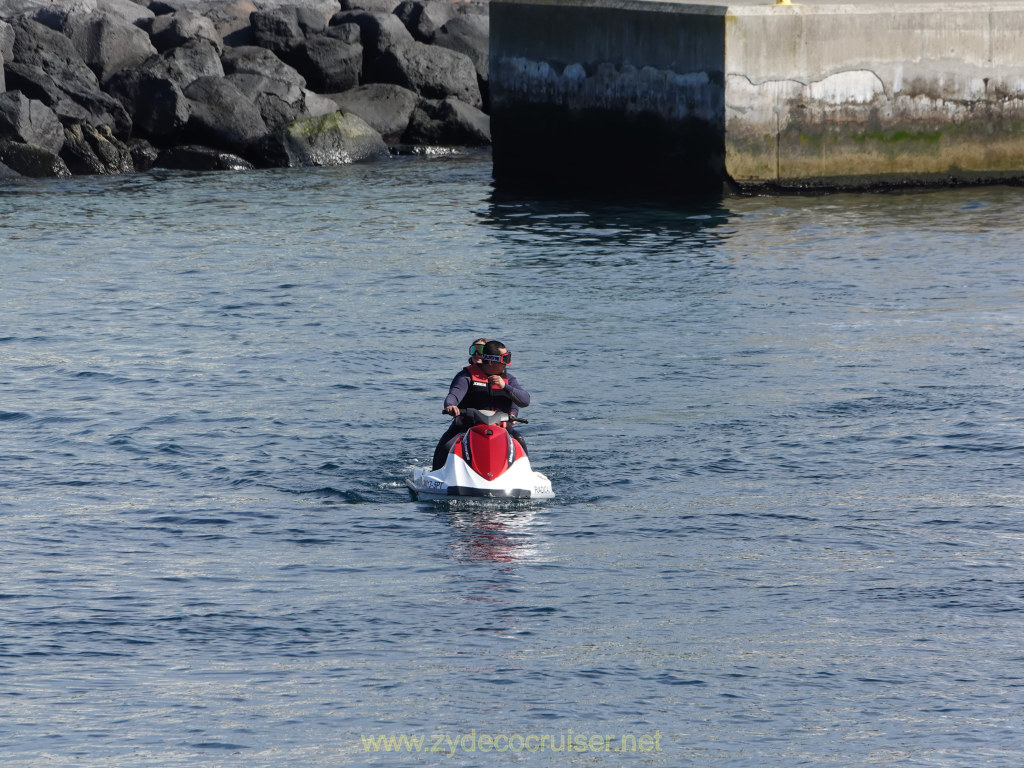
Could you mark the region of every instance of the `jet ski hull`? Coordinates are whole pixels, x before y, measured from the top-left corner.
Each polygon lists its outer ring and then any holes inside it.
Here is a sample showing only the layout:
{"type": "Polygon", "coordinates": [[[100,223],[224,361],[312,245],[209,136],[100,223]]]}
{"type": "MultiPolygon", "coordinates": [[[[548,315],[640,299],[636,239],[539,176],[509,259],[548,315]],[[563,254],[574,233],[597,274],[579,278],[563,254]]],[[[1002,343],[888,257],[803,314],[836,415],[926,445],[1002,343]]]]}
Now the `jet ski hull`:
{"type": "Polygon", "coordinates": [[[468,409],[463,414],[474,424],[455,441],[447,456],[445,465],[437,470],[414,468],[405,483],[416,500],[448,500],[460,498],[489,499],[551,499],[554,495],[550,481],[546,476],[533,470],[522,446],[505,427],[510,417],[502,412],[468,409]]]}
{"type": "Polygon", "coordinates": [[[532,470],[526,457],[520,458],[502,475],[493,481],[488,481],[470,470],[461,458],[450,453],[445,467],[437,471],[415,468],[406,480],[406,485],[416,500],[450,500],[456,498],[531,499],[549,499],[554,497],[550,480],[543,474],[532,470]]]}

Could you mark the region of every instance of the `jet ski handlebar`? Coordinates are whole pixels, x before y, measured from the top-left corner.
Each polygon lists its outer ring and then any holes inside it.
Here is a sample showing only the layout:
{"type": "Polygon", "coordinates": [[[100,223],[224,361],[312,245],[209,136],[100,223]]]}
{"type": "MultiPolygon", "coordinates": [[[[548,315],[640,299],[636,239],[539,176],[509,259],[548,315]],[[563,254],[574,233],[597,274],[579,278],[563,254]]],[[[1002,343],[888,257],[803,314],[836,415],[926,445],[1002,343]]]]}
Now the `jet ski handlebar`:
{"type": "Polygon", "coordinates": [[[460,415],[464,415],[471,423],[488,425],[499,424],[503,422],[528,424],[528,420],[500,411],[487,410],[481,409],[467,408],[461,411],[460,415]]]}

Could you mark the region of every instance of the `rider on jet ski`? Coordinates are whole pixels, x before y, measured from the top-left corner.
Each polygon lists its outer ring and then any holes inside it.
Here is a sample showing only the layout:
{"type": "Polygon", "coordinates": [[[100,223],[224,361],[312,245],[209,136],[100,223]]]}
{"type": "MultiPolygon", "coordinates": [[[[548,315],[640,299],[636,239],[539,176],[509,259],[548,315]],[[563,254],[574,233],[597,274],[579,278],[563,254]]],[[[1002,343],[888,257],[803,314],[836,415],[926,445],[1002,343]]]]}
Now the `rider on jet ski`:
{"type": "MultiPolygon", "coordinates": [[[[453,421],[439,441],[434,452],[432,470],[437,470],[444,466],[449,451],[457,438],[468,426],[461,415],[461,411],[468,408],[506,412],[513,416],[517,415],[519,408],[529,406],[530,394],[520,386],[514,375],[507,373],[506,366],[511,363],[511,354],[501,342],[492,340],[480,347],[477,341],[470,348],[470,363],[452,379],[448,395],[444,401],[444,412],[454,417],[453,421]]],[[[526,444],[520,434],[509,426],[508,431],[519,443],[526,453],[526,444]]]]}

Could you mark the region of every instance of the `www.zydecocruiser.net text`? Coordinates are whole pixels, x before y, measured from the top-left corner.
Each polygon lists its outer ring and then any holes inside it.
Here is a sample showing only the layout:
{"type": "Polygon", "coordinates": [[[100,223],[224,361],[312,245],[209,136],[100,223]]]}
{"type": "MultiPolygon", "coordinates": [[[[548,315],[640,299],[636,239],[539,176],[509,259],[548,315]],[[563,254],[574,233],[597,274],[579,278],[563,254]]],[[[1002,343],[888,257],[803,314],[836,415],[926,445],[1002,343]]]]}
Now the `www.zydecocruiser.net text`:
{"type": "Polygon", "coordinates": [[[452,756],[461,753],[511,752],[516,753],[569,752],[646,753],[662,751],[661,732],[633,734],[574,733],[572,729],[554,733],[507,734],[479,733],[475,729],[467,733],[398,734],[384,735],[361,735],[364,752],[391,752],[443,754],[452,756]]]}

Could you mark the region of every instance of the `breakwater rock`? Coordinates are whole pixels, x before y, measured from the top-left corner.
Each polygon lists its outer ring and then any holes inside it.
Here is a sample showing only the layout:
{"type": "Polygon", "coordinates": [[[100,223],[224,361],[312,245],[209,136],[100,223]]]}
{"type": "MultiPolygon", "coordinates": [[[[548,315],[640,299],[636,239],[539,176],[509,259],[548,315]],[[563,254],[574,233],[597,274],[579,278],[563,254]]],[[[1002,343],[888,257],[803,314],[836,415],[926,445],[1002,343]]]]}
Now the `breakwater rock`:
{"type": "Polygon", "coordinates": [[[428,146],[489,145],[488,90],[488,8],[486,0],[127,0],[4,0],[0,9],[0,178],[130,172],[155,167],[212,170],[348,163],[428,146]]]}

